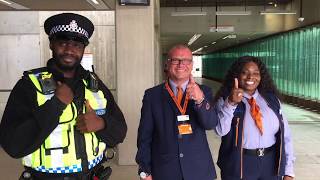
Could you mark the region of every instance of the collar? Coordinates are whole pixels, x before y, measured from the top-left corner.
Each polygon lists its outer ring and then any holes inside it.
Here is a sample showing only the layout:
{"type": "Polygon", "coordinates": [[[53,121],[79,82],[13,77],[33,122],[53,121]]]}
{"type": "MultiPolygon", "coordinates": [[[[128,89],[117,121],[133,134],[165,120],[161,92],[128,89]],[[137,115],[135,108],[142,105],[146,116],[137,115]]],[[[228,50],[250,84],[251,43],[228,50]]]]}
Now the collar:
{"type": "Polygon", "coordinates": [[[245,92],[244,93],[244,97],[247,99],[251,99],[253,96],[254,99],[258,99],[256,98],[258,97],[260,93],[259,93],[258,89],[256,89],[253,95],[250,95],[245,92]]]}
{"type": "MultiPolygon", "coordinates": [[[[173,82],[170,78],[169,80],[169,84],[171,87],[175,95],[176,95],[177,90],[177,86],[174,82],[174,80],[173,82]]],[[[182,84],[181,87],[183,91],[184,93],[186,89],[189,82],[189,80],[188,80],[182,84]]]]}
{"type": "MultiPolygon", "coordinates": [[[[63,73],[62,73],[55,68],[55,60],[52,58],[48,60],[47,65],[48,71],[52,73],[55,78],[55,80],[63,81],[64,80],[64,76],[63,73]]],[[[79,66],[76,70],[75,75],[73,79],[76,80],[86,79],[87,75],[88,75],[89,71],[87,71],[81,66],[83,65],[79,65],[79,66]]]]}

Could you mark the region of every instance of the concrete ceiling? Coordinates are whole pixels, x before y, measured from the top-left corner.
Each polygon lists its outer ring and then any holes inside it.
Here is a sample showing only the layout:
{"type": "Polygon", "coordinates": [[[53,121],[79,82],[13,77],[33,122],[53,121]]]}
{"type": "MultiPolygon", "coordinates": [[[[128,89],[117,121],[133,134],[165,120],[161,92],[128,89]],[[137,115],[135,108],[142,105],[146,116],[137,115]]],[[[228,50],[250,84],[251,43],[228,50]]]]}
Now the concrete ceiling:
{"type": "Polygon", "coordinates": [[[162,7],[160,10],[160,21],[162,49],[163,52],[167,52],[169,48],[178,43],[188,44],[188,42],[194,34],[201,34],[200,38],[190,45],[190,48],[195,51],[201,48],[203,49],[196,54],[205,54],[226,48],[232,46],[238,45],[283,31],[298,27],[301,24],[293,23],[288,26],[285,25],[286,21],[296,21],[299,13],[296,15],[268,15],[266,16],[260,15],[260,11],[268,9],[279,10],[292,10],[296,12],[300,12],[297,8],[300,0],[160,0],[162,7]],[[217,11],[251,11],[251,15],[247,16],[216,16],[216,2],[218,6],[217,11]],[[203,16],[171,16],[175,12],[204,12],[207,14],[203,16]],[[226,29],[230,28],[234,31],[226,32],[219,32],[215,31],[216,27],[223,27],[226,29]],[[229,35],[235,35],[236,38],[224,38],[229,35]]]}
{"type": "MultiPolygon", "coordinates": [[[[247,7],[247,11],[251,11],[251,15],[247,16],[215,16],[215,7],[206,7],[202,8],[202,12],[206,12],[206,16],[172,16],[172,12],[177,12],[177,9],[172,7],[164,7],[160,9],[160,26],[162,49],[163,52],[167,52],[169,47],[177,43],[187,44],[188,42],[194,34],[201,34],[200,38],[190,45],[190,48],[194,51],[200,48],[204,48],[197,53],[201,54],[205,54],[249,41],[266,36],[297,27],[300,24],[294,23],[289,26],[285,26],[285,21],[289,20],[294,21],[298,18],[297,15],[267,15],[269,16],[260,15],[260,11],[264,10],[264,7],[258,6],[247,7]],[[222,27],[231,30],[228,32],[218,32],[215,29],[217,25],[218,28],[222,27]],[[224,38],[229,35],[235,35],[234,38],[224,38]]],[[[223,7],[222,10],[229,11],[243,11],[243,8],[238,6],[223,7]]],[[[200,11],[200,9],[196,7],[191,7],[189,8],[185,7],[183,8],[178,8],[178,11],[189,12],[200,11]]]]}
{"type": "Polygon", "coordinates": [[[280,4],[286,4],[291,2],[293,0],[160,0],[161,7],[199,7],[201,6],[205,7],[212,6],[216,6],[218,3],[218,6],[240,6],[244,5],[251,6],[257,6],[270,5],[269,2],[280,4]]]}
{"type": "MultiPolygon", "coordinates": [[[[165,53],[173,45],[178,43],[187,44],[190,38],[197,32],[203,35],[190,46],[193,51],[202,47],[204,49],[197,53],[204,54],[238,44],[279,32],[297,27],[303,24],[293,23],[287,26],[287,20],[297,19],[298,15],[283,15],[263,16],[259,14],[260,11],[268,8],[285,9],[291,9],[297,11],[300,0],[160,0],[160,27],[162,52],[165,53]],[[219,11],[238,11],[249,10],[253,12],[250,16],[219,16],[216,22],[215,7],[217,2],[219,11]],[[170,13],[179,11],[200,11],[207,12],[207,16],[195,16],[173,17],[170,13]],[[211,30],[216,26],[232,26],[235,32],[217,32],[211,30]],[[233,39],[222,39],[226,36],[232,34],[237,36],[233,39]],[[278,7],[274,7],[275,2],[278,7]],[[213,46],[212,42],[217,42],[213,46]]],[[[96,0],[104,6],[98,8],[88,0],[10,0],[32,10],[42,10],[46,11],[57,10],[61,11],[78,10],[87,10],[91,11],[98,10],[114,10],[118,0],[96,0]]],[[[1,3],[0,3],[0,10],[16,10],[1,3]]],[[[310,2],[311,0],[304,0],[310,2]]]]}
{"type": "MultiPolygon", "coordinates": [[[[95,4],[89,0],[37,0],[9,0],[9,2],[12,2],[25,7],[29,9],[26,10],[52,11],[56,11],[55,10],[60,11],[67,10],[65,11],[81,10],[85,11],[89,10],[90,11],[99,9],[93,5],[95,4]]],[[[100,7],[104,8],[101,10],[110,10],[115,9],[115,4],[116,0],[97,0],[100,4],[100,7]]],[[[0,3],[0,10],[18,10],[9,6],[11,5],[5,5],[5,3],[0,3]]]]}

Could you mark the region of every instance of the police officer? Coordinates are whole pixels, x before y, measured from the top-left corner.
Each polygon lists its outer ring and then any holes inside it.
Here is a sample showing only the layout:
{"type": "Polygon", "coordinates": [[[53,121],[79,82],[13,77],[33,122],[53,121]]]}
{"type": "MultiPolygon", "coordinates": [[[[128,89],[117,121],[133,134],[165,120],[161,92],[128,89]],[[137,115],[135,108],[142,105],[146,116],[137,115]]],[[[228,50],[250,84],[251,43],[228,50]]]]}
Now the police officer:
{"type": "Polygon", "coordinates": [[[102,164],[105,159],[104,155],[107,147],[113,147],[124,140],[127,129],[124,117],[108,88],[104,84],[95,74],[85,70],[80,64],[85,49],[94,30],[94,26],[90,20],[83,16],[71,13],[62,13],[48,18],[44,24],[44,28],[49,37],[52,54],[52,58],[48,60],[46,67],[25,71],[23,77],[17,83],[11,93],[1,121],[0,130],[1,145],[8,154],[14,158],[22,158],[22,163],[28,173],[24,174],[26,179],[30,173],[33,179],[48,179],[52,180],[65,179],[103,179],[100,174],[105,174],[102,164]]]}

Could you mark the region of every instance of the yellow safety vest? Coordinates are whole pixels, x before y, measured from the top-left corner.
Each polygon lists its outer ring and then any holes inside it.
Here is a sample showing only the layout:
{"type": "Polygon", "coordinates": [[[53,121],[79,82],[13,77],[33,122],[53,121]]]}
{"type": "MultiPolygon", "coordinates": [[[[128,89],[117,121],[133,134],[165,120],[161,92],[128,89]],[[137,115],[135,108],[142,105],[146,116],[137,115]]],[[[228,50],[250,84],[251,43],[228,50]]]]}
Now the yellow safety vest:
{"type": "MultiPolygon", "coordinates": [[[[67,106],[60,117],[58,125],[45,140],[41,147],[32,153],[24,157],[22,160],[23,165],[32,168],[37,171],[49,173],[73,173],[82,171],[81,160],[76,158],[76,153],[74,137],[74,124],[75,126],[78,111],[76,106],[73,102],[67,106]]],[[[94,133],[84,133],[89,170],[103,160],[102,159],[106,148],[106,144],[99,140],[94,133]]],[[[86,88],[85,89],[85,99],[89,100],[91,106],[96,112],[99,115],[106,113],[106,109],[107,101],[102,91],[93,92],[86,88]]],[[[54,93],[45,96],[42,92],[40,84],[38,80],[39,75],[46,77],[52,76],[52,74],[48,72],[43,72],[35,74],[29,74],[29,77],[37,89],[37,98],[38,106],[42,105],[54,95],[54,93]]],[[[83,79],[83,81],[86,86],[86,82],[83,79]]]]}

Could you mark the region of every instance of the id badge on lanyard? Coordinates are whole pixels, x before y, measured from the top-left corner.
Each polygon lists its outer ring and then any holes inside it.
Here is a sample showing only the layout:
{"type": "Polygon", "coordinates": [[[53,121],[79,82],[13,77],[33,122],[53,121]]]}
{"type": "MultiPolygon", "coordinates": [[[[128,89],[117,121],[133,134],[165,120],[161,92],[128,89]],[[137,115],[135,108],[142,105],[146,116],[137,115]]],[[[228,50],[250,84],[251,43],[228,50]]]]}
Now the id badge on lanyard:
{"type": "Polygon", "coordinates": [[[181,135],[192,134],[192,128],[190,123],[189,122],[190,118],[189,120],[189,115],[179,115],[178,117],[177,115],[178,125],[179,123],[178,128],[180,136],[181,135]]]}
{"type": "Polygon", "coordinates": [[[179,110],[181,114],[177,116],[178,126],[178,130],[180,135],[183,135],[192,134],[192,127],[190,123],[190,120],[189,115],[185,115],[186,110],[188,103],[189,98],[188,94],[186,95],[184,103],[182,108],[181,106],[177,99],[174,95],[167,82],[165,85],[167,90],[169,93],[172,99],[174,100],[175,104],[179,110]]]}

